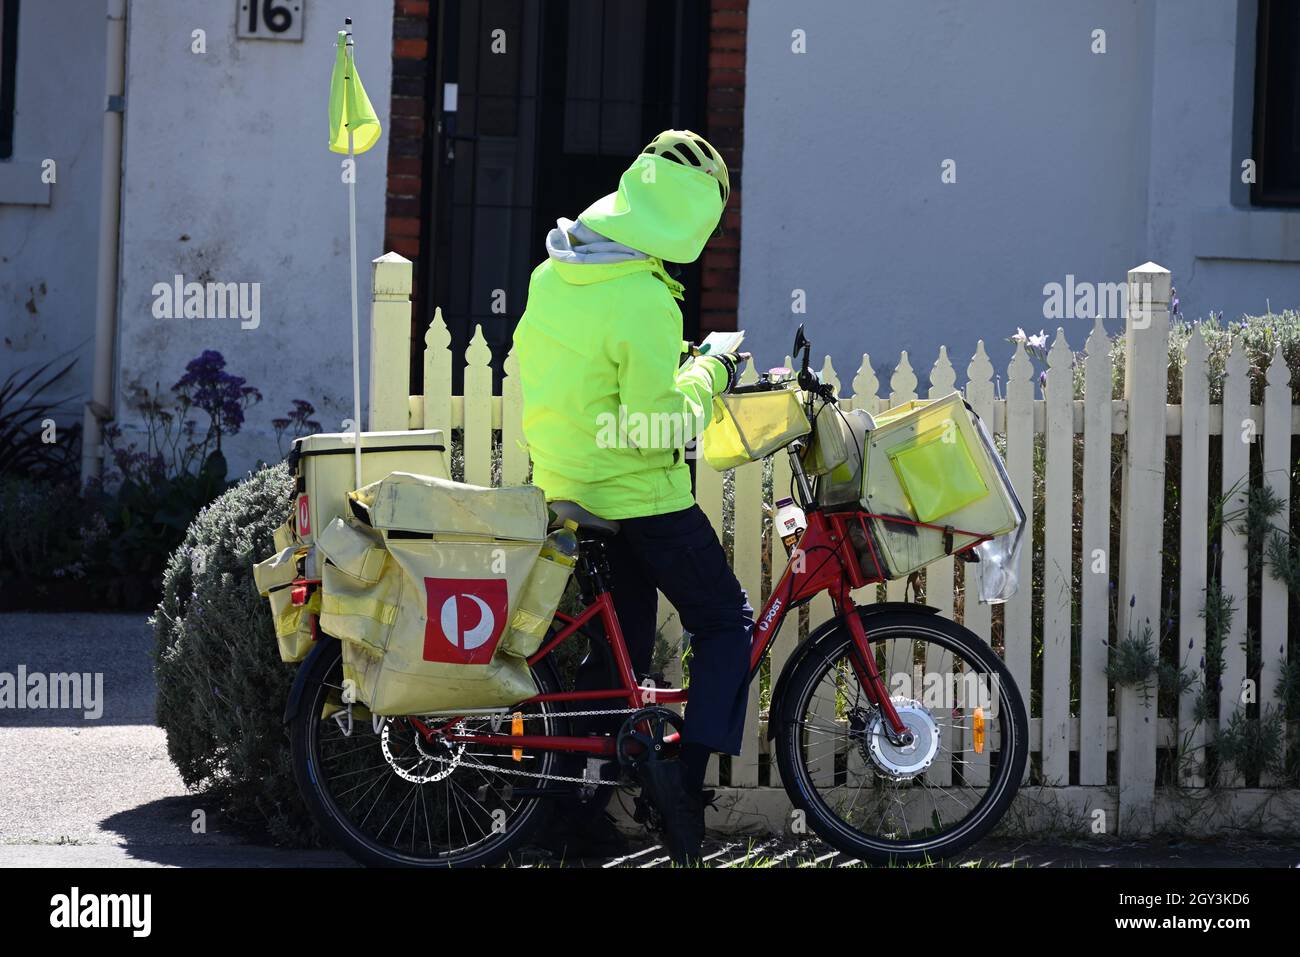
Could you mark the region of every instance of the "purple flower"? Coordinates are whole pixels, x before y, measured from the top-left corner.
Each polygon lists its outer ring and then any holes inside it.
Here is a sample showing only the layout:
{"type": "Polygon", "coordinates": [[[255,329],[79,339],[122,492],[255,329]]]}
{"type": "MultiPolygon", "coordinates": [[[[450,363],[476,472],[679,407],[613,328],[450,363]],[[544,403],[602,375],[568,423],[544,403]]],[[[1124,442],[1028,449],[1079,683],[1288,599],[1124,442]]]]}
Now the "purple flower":
{"type": "Polygon", "coordinates": [[[246,384],[246,378],[225,372],[225,358],[216,350],[206,350],[187,364],[185,373],[171,389],[176,392],[183,407],[195,406],[208,414],[211,420],[210,433],[215,433],[218,449],[222,435],[237,434],[244,422],[244,410],[248,405],[261,401],[262,396],[259,390],[246,384]]]}

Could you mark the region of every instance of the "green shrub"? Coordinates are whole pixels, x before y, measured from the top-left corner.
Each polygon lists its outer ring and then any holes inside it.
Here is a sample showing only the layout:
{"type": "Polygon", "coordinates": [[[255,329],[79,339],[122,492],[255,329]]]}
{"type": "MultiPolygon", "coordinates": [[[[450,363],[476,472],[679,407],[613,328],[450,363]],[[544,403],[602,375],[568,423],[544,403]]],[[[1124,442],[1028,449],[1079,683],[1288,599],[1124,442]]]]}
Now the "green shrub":
{"type": "Polygon", "coordinates": [[[76,482],[57,483],[16,476],[0,476],[0,608],[46,604],[60,606],[76,605],[76,594],[95,588],[96,563],[87,557],[101,548],[109,532],[102,516],[81,498],[76,482]]]}
{"type": "Polygon", "coordinates": [[[295,786],[282,715],[295,670],[280,662],[269,610],[252,583],[252,564],[273,552],[273,532],[288,517],[295,483],[284,463],[261,469],[202,510],[167,563],[163,577],[163,598],[151,620],[155,638],[155,673],[158,685],[157,722],[166,731],[168,752],[187,786],[217,800],[226,818],[239,826],[263,828],[278,843],[303,844],[315,839],[295,786]]]}
{"type": "MultiPolygon", "coordinates": [[[[1227,362],[1234,340],[1240,339],[1244,346],[1250,385],[1250,403],[1262,403],[1266,373],[1276,348],[1281,345],[1283,359],[1289,370],[1293,389],[1300,383],[1300,312],[1285,311],[1278,314],[1243,316],[1238,320],[1226,322],[1217,313],[1193,322],[1177,316],[1170,324],[1167,394],[1170,402],[1175,403],[1181,400],[1187,346],[1195,328],[1199,328],[1206,345],[1209,400],[1212,404],[1221,402],[1227,362]]],[[[1125,346],[1122,324],[1111,335],[1112,398],[1123,398],[1125,346]]],[[[1075,342],[1074,398],[1083,398],[1084,384],[1083,342],[1075,342]]],[[[1045,350],[1038,350],[1038,354],[1030,354],[1040,366],[1045,364],[1045,350]]]]}
{"type": "Polygon", "coordinates": [[[76,363],[74,359],[55,369],[59,357],[33,369],[17,370],[0,383],[0,476],[23,476],[42,479],[58,484],[75,481],[78,473],[81,426],[78,422],[51,430],[50,424],[58,417],[65,419],[74,414],[77,406],[70,395],[55,399],[51,393],[66,386],[66,379],[76,363]]]}
{"type": "Polygon", "coordinates": [[[1276,709],[1270,706],[1257,718],[1250,718],[1240,708],[1233,711],[1225,726],[1219,728],[1216,740],[1219,760],[1231,763],[1240,774],[1250,782],[1266,774],[1281,776],[1285,773],[1285,761],[1284,757],[1286,730],[1284,721],[1276,709]]]}

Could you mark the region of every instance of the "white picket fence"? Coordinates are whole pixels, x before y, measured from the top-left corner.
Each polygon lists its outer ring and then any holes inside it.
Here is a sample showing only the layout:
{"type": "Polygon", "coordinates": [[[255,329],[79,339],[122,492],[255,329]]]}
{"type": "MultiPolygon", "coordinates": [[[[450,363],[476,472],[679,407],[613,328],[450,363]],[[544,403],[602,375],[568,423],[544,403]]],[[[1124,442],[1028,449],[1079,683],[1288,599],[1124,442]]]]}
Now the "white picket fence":
{"type": "MultiPolygon", "coordinates": [[[[1150,262],[1128,273],[1130,313],[1126,320],[1124,399],[1113,400],[1110,343],[1099,319],[1085,342],[1086,399],[1073,399],[1073,354],[1060,328],[1048,353],[1044,398],[1036,398],[1035,372],[1022,344],[1009,364],[1002,397],[982,341],[966,367],[965,396],[995,434],[1006,438],[1006,465],[1044,553],[1040,668],[1035,669],[1031,548],[1021,550],[1020,591],[1002,610],[1000,650],[1028,703],[1034,690],[1029,732],[1042,786],[1021,791],[1027,815],[1051,815],[1047,827],[1068,819],[1079,830],[1136,833],[1163,826],[1195,831],[1237,826],[1294,831],[1300,818],[1300,795],[1294,790],[1240,788],[1240,777],[1220,770],[1219,788],[1208,788],[1197,757],[1216,730],[1192,717],[1199,685],[1184,695],[1177,719],[1157,717],[1155,695],[1130,686],[1115,687],[1112,710],[1106,670],[1112,613],[1118,635],[1141,634],[1147,621],[1159,640],[1164,590],[1174,588],[1180,626],[1181,662],[1199,675],[1205,647],[1204,599],[1209,563],[1208,504],[1212,494],[1230,494],[1227,512],[1246,503],[1251,442],[1263,442],[1264,479],[1285,504],[1275,523],[1287,528],[1292,435],[1300,433],[1300,418],[1280,351],[1271,359],[1262,407],[1250,405],[1246,355],[1239,340],[1232,349],[1220,404],[1209,404],[1205,343],[1197,329],[1187,350],[1182,397],[1167,397],[1170,273],[1150,262]],[[1161,582],[1167,436],[1181,436],[1179,541],[1182,573],[1179,582],[1161,582]],[[1112,440],[1125,435],[1117,594],[1110,582],[1112,440]],[[1189,755],[1179,788],[1157,787],[1157,750],[1182,744],[1189,755]],[[1075,437],[1082,436],[1082,547],[1074,549],[1075,437]],[[1035,527],[1034,456],[1039,435],[1046,461],[1041,527],[1035,527]],[[1221,487],[1210,489],[1210,438],[1225,435],[1221,487]],[[1107,757],[1117,751],[1117,780],[1107,785],[1107,757]],[[1077,698],[1071,688],[1071,660],[1077,648],[1077,698]],[[1079,757],[1072,784],[1071,751],[1079,757]]],[[[450,337],[439,313],[426,334],[423,395],[408,395],[411,263],[392,253],[375,261],[369,429],[437,428],[463,430],[465,482],[492,485],[494,432],[499,432],[500,482],[526,482],[530,467],[520,424],[521,400],[514,354],[505,359],[502,393],[494,395],[489,351],[480,328],[465,352],[463,395],[452,394],[450,337]]],[[[733,568],[751,597],[766,598],[772,580],[761,565],[766,535],[763,471],[757,463],[735,470],[734,488],[724,501],[724,476],[700,466],[695,497],[719,531],[734,526],[733,568]]],[[[786,826],[788,807],[772,761],[766,787],[759,787],[766,742],[759,683],[754,683],[743,753],[730,763],[731,822],[736,826],[786,826]]],[[[1219,723],[1241,705],[1246,678],[1247,541],[1232,525],[1222,532],[1222,586],[1238,608],[1225,644],[1219,723]]],[[[947,559],[925,569],[924,600],[989,640],[994,620],[990,606],[958,600],[975,589],[976,568],[947,559]]],[[[1261,582],[1261,665],[1257,701],[1274,705],[1286,656],[1288,596],[1284,586],[1265,573],[1261,582]]],[[[867,354],[846,389],[827,358],[821,376],[841,389],[843,407],[877,411],[917,398],[917,377],[905,352],[889,380],[885,397],[867,354]]],[[[952,391],[958,373],[943,347],[929,375],[931,397],[952,391]]],[[[799,630],[788,624],[772,649],[771,674],[776,675],[799,641],[799,630]]],[[[789,463],[779,454],[772,463],[778,496],[789,486],[789,463]]],[[[830,601],[823,595],[809,609],[813,626],[832,615],[830,601]]],[[[671,641],[681,634],[665,601],[662,627],[671,641]]],[[[880,589],[890,601],[905,598],[901,580],[880,589]]],[[[877,588],[855,596],[862,602],[877,601],[877,588]]]]}

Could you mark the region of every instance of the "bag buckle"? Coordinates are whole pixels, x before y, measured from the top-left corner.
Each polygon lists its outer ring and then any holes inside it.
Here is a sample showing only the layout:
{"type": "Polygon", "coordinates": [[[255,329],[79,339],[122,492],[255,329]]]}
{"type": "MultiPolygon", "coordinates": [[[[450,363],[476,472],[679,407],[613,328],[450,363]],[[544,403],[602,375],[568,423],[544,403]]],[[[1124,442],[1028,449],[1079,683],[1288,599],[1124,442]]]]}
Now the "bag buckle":
{"type": "Polygon", "coordinates": [[[294,606],[302,606],[307,603],[309,596],[309,585],[305,583],[294,585],[291,591],[291,604],[294,606]]]}

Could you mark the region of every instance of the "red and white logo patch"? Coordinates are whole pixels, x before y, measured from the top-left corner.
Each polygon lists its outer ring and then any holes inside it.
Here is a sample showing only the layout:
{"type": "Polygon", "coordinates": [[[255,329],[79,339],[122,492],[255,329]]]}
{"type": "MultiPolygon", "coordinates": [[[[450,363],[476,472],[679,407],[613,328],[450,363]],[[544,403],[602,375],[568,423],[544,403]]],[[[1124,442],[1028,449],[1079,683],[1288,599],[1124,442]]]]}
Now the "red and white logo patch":
{"type": "Polygon", "coordinates": [[[299,496],[297,503],[297,514],[298,532],[300,536],[310,535],[312,532],[310,518],[309,497],[305,493],[299,496]]]}
{"type": "Polygon", "coordinates": [[[489,662],[506,624],[508,613],[508,593],[506,579],[449,579],[425,578],[427,613],[424,659],[430,661],[463,664],[485,664],[489,662]]]}

